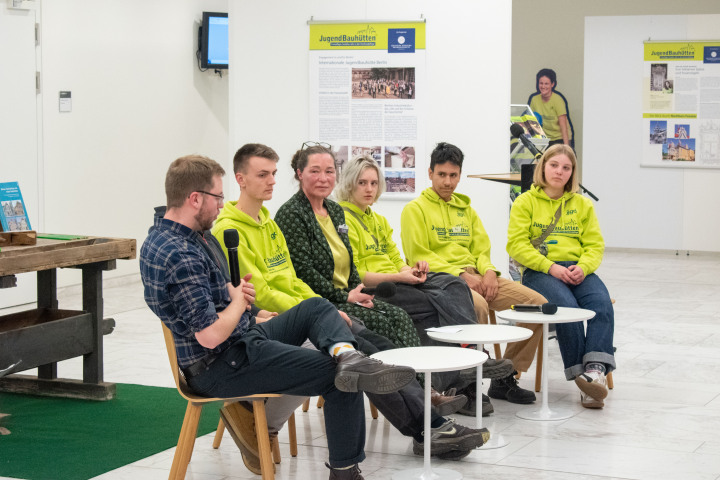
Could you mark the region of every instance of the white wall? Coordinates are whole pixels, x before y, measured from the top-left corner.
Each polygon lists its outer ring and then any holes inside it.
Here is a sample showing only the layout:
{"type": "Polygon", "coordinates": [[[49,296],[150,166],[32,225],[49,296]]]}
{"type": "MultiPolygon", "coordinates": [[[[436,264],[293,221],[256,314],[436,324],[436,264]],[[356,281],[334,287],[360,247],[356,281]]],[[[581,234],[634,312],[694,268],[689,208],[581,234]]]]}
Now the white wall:
{"type": "MultiPolygon", "coordinates": [[[[513,9],[512,32],[512,80],[511,97],[513,103],[525,103],[530,93],[535,92],[535,75],[542,68],[553,68],[558,76],[558,89],[567,97],[576,135],[576,147],[582,165],[583,135],[593,133],[583,126],[583,86],[585,18],[589,16],[677,15],[720,14],[720,2],[713,0],[660,1],[656,0],[609,0],[597,1],[555,0],[543,2],[536,0],[512,0],[513,9]]],[[[585,178],[586,185],[592,190],[593,178],[585,178]]]]}
{"type": "MultiPolygon", "coordinates": [[[[466,155],[463,174],[502,172],[508,171],[508,123],[510,96],[510,54],[511,4],[509,0],[482,2],[467,0],[432,1],[318,0],[299,2],[270,0],[263,2],[229,2],[232,77],[230,85],[230,154],[247,142],[265,143],[275,148],[281,158],[275,197],[267,206],[273,214],[297,189],[289,166],[291,155],[308,139],[308,54],[309,32],[307,22],[312,16],[316,20],[417,20],[423,15],[427,20],[426,32],[427,84],[429,100],[426,105],[426,151],[430,152],[438,141],[447,141],[458,145],[466,155]]],[[[498,268],[506,271],[507,186],[465,177],[457,190],[469,194],[490,235],[493,248],[493,260],[498,268]]],[[[395,238],[399,240],[400,215],[404,202],[382,200],[376,207],[396,227],[395,238]]],[[[226,195],[237,197],[239,190],[230,177],[225,186],[226,195]]]]}
{"type": "Polygon", "coordinates": [[[588,17],[585,24],[584,120],[585,130],[583,154],[584,160],[584,177],[590,189],[601,199],[596,206],[607,245],[616,247],[720,251],[720,192],[717,188],[720,178],[720,170],[699,170],[644,168],[639,167],[643,140],[642,121],[643,41],[648,39],[659,40],[699,40],[718,39],[720,15],[588,17]]]}
{"type": "MultiPolygon", "coordinates": [[[[139,248],[152,221],[153,206],[164,204],[164,176],[170,162],[180,156],[191,153],[201,153],[222,161],[228,157],[228,78],[198,71],[194,55],[197,45],[197,33],[202,11],[227,11],[227,0],[122,0],[43,0],[42,5],[42,60],[44,177],[45,181],[44,222],[38,229],[47,232],[137,238],[139,248]],[[58,94],[60,90],[72,90],[73,113],[58,113],[58,94]]],[[[118,269],[105,275],[114,276],[138,272],[136,261],[117,261],[118,269]]],[[[66,274],[59,281],[77,283],[80,278],[66,274]]]]}

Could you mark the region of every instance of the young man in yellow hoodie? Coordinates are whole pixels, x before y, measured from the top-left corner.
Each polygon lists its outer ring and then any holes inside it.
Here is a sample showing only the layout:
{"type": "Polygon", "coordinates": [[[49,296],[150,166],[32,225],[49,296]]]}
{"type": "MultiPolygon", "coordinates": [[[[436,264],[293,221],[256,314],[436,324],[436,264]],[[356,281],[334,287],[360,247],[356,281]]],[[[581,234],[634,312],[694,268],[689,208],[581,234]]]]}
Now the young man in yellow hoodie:
{"type": "MultiPolygon", "coordinates": [[[[270,312],[282,313],[308,299],[319,296],[296,275],[283,233],[262,204],[273,196],[278,156],[272,148],[261,144],[247,144],[237,151],[234,158],[235,177],[242,191],[238,201],[226,202],[212,231],[228,257],[223,236],[226,229],[237,229],[239,236],[238,259],[241,275],[252,274],[251,280],[255,287],[255,306],[270,312]]],[[[417,382],[413,381],[398,392],[382,395],[369,394],[368,397],[391,423],[402,433],[413,438],[413,452],[419,455],[423,454],[424,392],[417,382]]],[[[431,453],[443,459],[461,459],[490,438],[487,429],[478,430],[465,427],[442,417],[434,407],[431,418],[433,433],[431,439],[431,453]]],[[[368,354],[396,347],[387,339],[351,320],[344,311],[338,311],[350,326],[361,352],[368,354]]],[[[285,396],[266,407],[269,429],[277,431],[302,401],[300,397],[289,398],[285,396]]],[[[467,399],[460,397],[442,397],[456,404],[455,410],[463,405],[467,399]]]]}
{"type": "MultiPolygon", "coordinates": [[[[401,216],[401,235],[403,250],[409,265],[422,259],[428,261],[430,271],[449,273],[461,277],[470,287],[476,315],[479,323],[488,323],[489,310],[504,310],[515,304],[546,304],[545,298],[536,292],[515,282],[500,277],[500,272],[491,263],[489,238],[476,212],[470,205],[470,197],[454,192],[460,180],[464,155],[458,147],[441,141],[432,152],[429,173],[432,186],[423,191],[420,196],[406,205],[401,216]]],[[[512,360],[517,371],[525,373],[531,364],[541,338],[542,326],[538,324],[520,324],[534,332],[530,338],[524,341],[509,344],[503,357],[512,360]]],[[[488,397],[507,400],[513,403],[525,404],[535,402],[535,393],[521,388],[512,374],[505,378],[491,380],[488,397]]]]}

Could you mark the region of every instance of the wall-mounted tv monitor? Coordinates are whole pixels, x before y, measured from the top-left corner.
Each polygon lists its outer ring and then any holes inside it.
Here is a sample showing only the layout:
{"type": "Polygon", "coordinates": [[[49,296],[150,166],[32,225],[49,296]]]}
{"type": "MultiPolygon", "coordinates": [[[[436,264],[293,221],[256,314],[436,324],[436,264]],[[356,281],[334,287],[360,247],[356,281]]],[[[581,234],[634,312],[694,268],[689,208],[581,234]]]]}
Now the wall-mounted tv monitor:
{"type": "Polygon", "coordinates": [[[228,13],[207,12],[203,12],[202,24],[199,34],[199,48],[201,56],[201,68],[228,69],[229,53],[228,18],[228,13]]]}

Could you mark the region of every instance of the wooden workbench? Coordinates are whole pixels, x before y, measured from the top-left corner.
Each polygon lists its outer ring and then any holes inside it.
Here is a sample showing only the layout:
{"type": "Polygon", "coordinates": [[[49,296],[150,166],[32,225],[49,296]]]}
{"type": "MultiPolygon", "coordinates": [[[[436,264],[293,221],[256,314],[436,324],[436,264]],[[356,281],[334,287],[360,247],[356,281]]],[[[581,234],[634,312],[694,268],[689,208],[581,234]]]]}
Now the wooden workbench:
{"type": "Polygon", "coordinates": [[[103,319],[102,271],[116,269],[116,259],[133,259],[136,255],[136,240],[98,237],[86,237],[77,239],[63,240],[38,238],[37,245],[3,247],[0,253],[0,289],[15,286],[17,273],[37,272],[37,308],[0,317],[0,370],[13,366],[11,371],[16,372],[38,367],[38,376],[12,374],[0,379],[0,390],[14,392],[105,400],[115,397],[115,384],[103,382],[103,332],[110,333],[114,324],[113,319],[103,319]],[[79,268],[82,272],[83,311],[58,309],[56,268],[79,268]],[[57,361],[83,356],[83,380],[57,379],[57,361]]]}

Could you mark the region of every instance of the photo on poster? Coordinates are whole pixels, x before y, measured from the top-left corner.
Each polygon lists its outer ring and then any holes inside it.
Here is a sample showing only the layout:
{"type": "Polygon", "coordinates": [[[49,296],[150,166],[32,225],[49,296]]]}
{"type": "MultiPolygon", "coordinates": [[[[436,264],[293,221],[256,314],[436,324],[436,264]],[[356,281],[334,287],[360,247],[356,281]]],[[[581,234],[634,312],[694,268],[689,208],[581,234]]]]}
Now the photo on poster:
{"type": "Polygon", "coordinates": [[[657,92],[662,92],[667,76],[668,65],[665,63],[660,64],[651,64],[651,79],[650,90],[657,92]]]}
{"type": "Polygon", "coordinates": [[[335,157],[336,163],[336,177],[339,177],[345,164],[348,162],[348,146],[332,146],[331,148],[335,157]]]}
{"type": "Polygon", "coordinates": [[[695,162],[695,139],[671,139],[665,144],[663,144],[662,155],[663,160],[674,161],[684,161],[695,162]]]}
{"type": "Polygon", "coordinates": [[[401,168],[415,168],[415,148],[412,146],[385,146],[385,157],[384,166],[387,168],[392,168],[396,169],[401,168]]]}
{"type": "Polygon", "coordinates": [[[388,193],[408,193],[415,194],[415,171],[407,171],[385,170],[384,173],[388,193]]]}
{"type": "Polygon", "coordinates": [[[650,120],[650,131],[649,144],[665,144],[667,137],[667,121],[663,120],[650,120]]]}
{"type": "Polygon", "coordinates": [[[381,153],[382,149],[381,146],[351,146],[352,155],[352,159],[362,156],[366,156],[371,158],[377,162],[380,167],[382,158],[381,153]]]}
{"type": "Polygon", "coordinates": [[[675,132],[674,137],[680,139],[685,139],[689,138],[690,134],[690,125],[688,124],[679,124],[675,125],[675,132]]]}
{"type": "Polygon", "coordinates": [[[405,68],[352,68],[352,99],[380,99],[384,100],[397,99],[414,99],[416,94],[415,89],[415,68],[411,67],[405,68]]]}
{"type": "Polygon", "coordinates": [[[665,80],[664,84],[663,85],[663,93],[665,93],[669,94],[673,93],[674,87],[674,81],[672,80],[665,80]]]}

